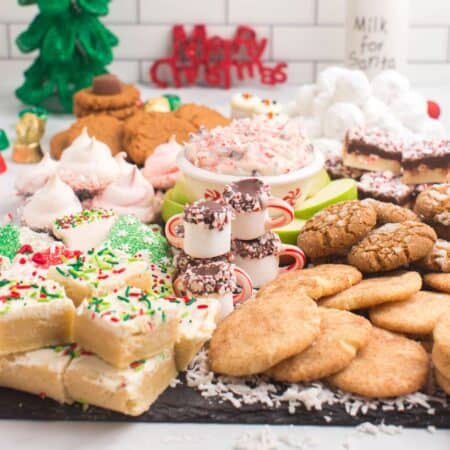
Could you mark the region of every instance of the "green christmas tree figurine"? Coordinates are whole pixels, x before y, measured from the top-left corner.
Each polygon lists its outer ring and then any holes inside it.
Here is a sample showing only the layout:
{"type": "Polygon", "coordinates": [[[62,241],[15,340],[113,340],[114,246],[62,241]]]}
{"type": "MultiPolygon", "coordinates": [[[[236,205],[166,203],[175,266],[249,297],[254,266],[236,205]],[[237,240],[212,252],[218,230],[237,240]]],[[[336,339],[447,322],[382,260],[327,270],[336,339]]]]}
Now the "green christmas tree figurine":
{"type": "Polygon", "coordinates": [[[72,95],[79,90],[91,85],[93,77],[107,72],[105,67],[113,61],[112,47],[118,45],[118,38],[101,23],[97,16],[107,16],[109,0],[18,0],[20,5],[38,4],[39,12],[26,30],[17,37],[16,44],[24,54],[39,49],[39,56],[24,73],[25,81],[16,91],[16,95],[23,103],[45,107],[50,110],[72,112],[72,95]]]}

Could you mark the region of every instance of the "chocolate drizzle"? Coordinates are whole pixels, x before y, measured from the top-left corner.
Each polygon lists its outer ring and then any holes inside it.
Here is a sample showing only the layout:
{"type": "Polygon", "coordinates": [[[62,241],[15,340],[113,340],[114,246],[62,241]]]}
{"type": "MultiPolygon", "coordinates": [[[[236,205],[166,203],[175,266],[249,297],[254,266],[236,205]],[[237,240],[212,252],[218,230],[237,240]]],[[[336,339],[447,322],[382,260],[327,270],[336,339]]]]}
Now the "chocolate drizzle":
{"type": "Polygon", "coordinates": [[[234,254],[243,258],[256,259],[261,259],[265,257],[278,254],[281,247],[281,242],[278,236],[270,231],[255,239],[249,240],[240,240],[236,239],[232,241],[231,249],[234,254]]]}
{"type": "Polygon", "coordinates": [[[270,187],[257,178],[246,178],[241,180],[234,182],[229,185],[225,186],[223,194],[224,201],[234,209],[237,213],[246,212],[257,212],[266,208],[270,195],[270,187]]]}
{"type": "Polygon", "coordinates": [[[213,262],[215,263],[201,264],[193,267],[189,267],[186,272],[182,275],[183,284],[186,290],[195,295],[209,295],[213,294],[222,295],[233,292],[236,288],[236,277],[235,277],[233,265],[226,262],[213,262]]]}
{"type": "Polygon", "coordinates": [[[223,230],[225,225],[229,223],[231,219],[231,211],[229,207],[221,203],[209,200],[199,200],[185,207],[184,212],[184,221],[189,223],[198,224],[204,224],[209,229],[215,229],[219,231],[223,230]]]}

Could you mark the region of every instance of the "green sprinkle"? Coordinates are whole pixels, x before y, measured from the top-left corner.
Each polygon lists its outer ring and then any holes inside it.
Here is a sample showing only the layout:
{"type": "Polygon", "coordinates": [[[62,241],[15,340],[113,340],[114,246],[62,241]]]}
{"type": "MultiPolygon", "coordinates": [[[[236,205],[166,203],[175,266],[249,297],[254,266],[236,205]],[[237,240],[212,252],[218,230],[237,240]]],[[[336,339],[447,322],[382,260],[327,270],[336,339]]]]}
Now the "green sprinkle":
{"type": "Polygon", "coordinates": [[[0,280],[0,287],[2,287],[6,285],[10,284],[10,281],[5,279],[4,280],[0,280]]]}
{"type": "Polygon", "coordinates": [[[121,301],[128,303],[130,303],[130,300],[127,298],[123,296],[119,295],[118,296],[117,298],[121,301]]]}

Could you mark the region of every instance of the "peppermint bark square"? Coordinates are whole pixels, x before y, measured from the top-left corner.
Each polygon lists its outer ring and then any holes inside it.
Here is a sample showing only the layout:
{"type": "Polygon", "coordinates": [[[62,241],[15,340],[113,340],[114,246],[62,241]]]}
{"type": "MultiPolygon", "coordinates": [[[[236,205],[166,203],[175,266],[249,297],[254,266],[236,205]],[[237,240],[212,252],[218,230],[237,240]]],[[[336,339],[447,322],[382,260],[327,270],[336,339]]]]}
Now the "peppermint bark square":
{"type": "Polygon", "coordinates": [[[404,146],[403,140],[377,128],[360,127],[358,128],[353,128],[347,131],[343,151],[343,161],[345,165],[356,169],[376,171],[384,171],[388,170],[397,175],[401,175],[401,163],[404,146]]]}
{"type": "Polygon", "coordinates": [[[130,256],[120,251],[106,248],[99,250],[90,250],[84,253],[78,254],[72,258],[67,259],[65,263],[50,268],[47,277],[60,283],[65,289],[67,294],[77,307],[83,300],[109,293],[128,284],[139,283],[139,287],[146,288],[147,283],[150,289],[152,285],[151,275],[148,271],[148,263],[142,258],[130,256]]]}
{"type": "Polygon", "coordinates": [[[69,396],[77,401],[97,406],[133,416],[137,416],[147,411],[160,394],[166,389],[177,374],[174,358],[173,348],[163,350],[163,351],[149,359],[144,359],[134,362],[125,368],[121,369],[112,366],[96,356],[83,354],[73,359],[65,374],[65,386],[69,396]]]}
{"type": "Polygon", "coordinates": [[[436,139],[434,140],[426,140],[415,142],[409,145],[403,153],[402,165],[403,167],[403,182],[409,184],[438,183],[444,183],[450,181],[450,140],[436,139]]]}
{"type": "Polygon", "coordinates": [[[56,346],[0,357],[0,386],[18,390],[53,399],[61,403],[72,404],[72,399],[67,394],[64,385],[64,374],[73,356],[75,345],[56,346]]]}
{"type": "Polygon", "coordinates": [[[176,307],[163,299],[152,297],[142,290],[137,288],[127,287],[104,296],[94,296],[82,303],[77,310],[74,325],[74,339],[85,349],[96,354],[114,367],[125,368],[134,361],[151,357],[163,349],[174,345],[177,335],[179,311],[176,307]]]}
{"type": "Polygon", "coordinates": [[[368,198],[372,198],[380,201],[393,203],[402,206],[406,206],[412,199],[414,191],[413,187],[403,183],[401,177],[395,176],[391,171],[385,171],[383,172],[369,172],[363,175],[358,183],[358,193],[360,199],[368,198]]]}
{"type": "Polygon", "coordinates": [[[73,341],[73,319],[75,311],[72,301],[66,297],[64,289],[54,281],[43,280],[20,281],[7,279],[2,279],[0,285],[0,355],[4,355],[36,349],[52,345],[64,344],[73,341]]]}

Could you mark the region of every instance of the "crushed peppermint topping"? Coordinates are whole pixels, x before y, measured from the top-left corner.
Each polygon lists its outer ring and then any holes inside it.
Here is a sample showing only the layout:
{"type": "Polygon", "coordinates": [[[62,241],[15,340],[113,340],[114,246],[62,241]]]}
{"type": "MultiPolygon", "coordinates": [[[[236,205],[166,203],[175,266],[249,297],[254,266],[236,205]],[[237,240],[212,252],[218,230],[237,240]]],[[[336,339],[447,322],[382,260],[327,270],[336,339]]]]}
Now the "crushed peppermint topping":
{"type": "Polygon", "coordinates": [[[410,198],[414,190],[414,186],[407,185],[402,182],[400,177],[395,176],[391,171],[384,171],[382,172],[370,172],[363,174],[358,183],[358,188],[361,198],[370,197],[381,201],[390,202],[401,205],[405,204],[410,198]]]}
{"type": "Polygon", "coordinates": [[[75,228],[82,225],[87,223],[91,223],[115,217],[116,213],[111,209],[108,210],[99,208],[100,209],[96,209],[84,210],[82,212],[65,216],[59,219],[55,220],[54,225],[56,229],[64,229],[75,228]]]}
{"type": "Polygon", "coordinates": [[[226,204],[230,205],[237,213],[246,212],[257,212],[266,208],[269,199],[271,195],[269,186],[258,179],[254,178],[249,178],[234,182],[229,185],[226,185],[223,194],[223,198],[226,204]]]}
{"type": "Polygon", "coordinates": [[[185,289],[190,293],[194,295],[206,295],[215,294],[224,295],[233,291],[236,289],[236,279],[233,268],[233,265],[225,262],[213,262],[215,263],[204,264],[188,268],[186,272],[182,275],[182,281],[185,289]]]}
{"type": "Polygon", "coordinates": [[[265,257],[278,254],[281,248],[281,240],[277,235],[270,231],[257,238],[250,240],[240,240],[236,239],[232,241],[231,250],[234,254],[244,258],[257,259],[261,259],[265,257]]]}
{"type": "Polygon", "coordinates": [[[215,229],[221,231],[224,229],[225,225],[231,223],[232,211],[228,206],[221,203],[209,200],[199,200],[185,207],[184,212],[184,221],[189,223],[205,225],[208,229],[215,229]]]}
{"type": "Polygon", "coordinates": [[[347,131],[346,139],[349,152],[357,152],[379,154],[385,157],[389,157],[395,159],[400,159],[404,148],[404,143],[403,139],[399,138],[384,130],[374,127],[355,127],[357,128],[352,128],[347,131]]]}
{"type": "Polygon", "coordinates": [[[217,127],[211,130],[203,129],[200,133],[193,135],[190,142],[185,145],[186,157],[194,165],[200,168],[217,173],[247,176],[266,176],[286,174],[300,169],[308,165],[313,159],[314,151],[311,143],[302,132],[300,127],[296,122],[279,119],[258,118],[235,120],[227,127],[217,127]]]}
{"type": "Polygon", "coordinates": [[[216,262],[225,262],[230,263],[234,257],[230,251],[226,254],[218,256],[211,258],[194,258],[187,254],[181,250],[174,257],[174,263],[177,273],[181,274],[185,272],[188,268],[204,264],[208,264],[216,262]]]}

